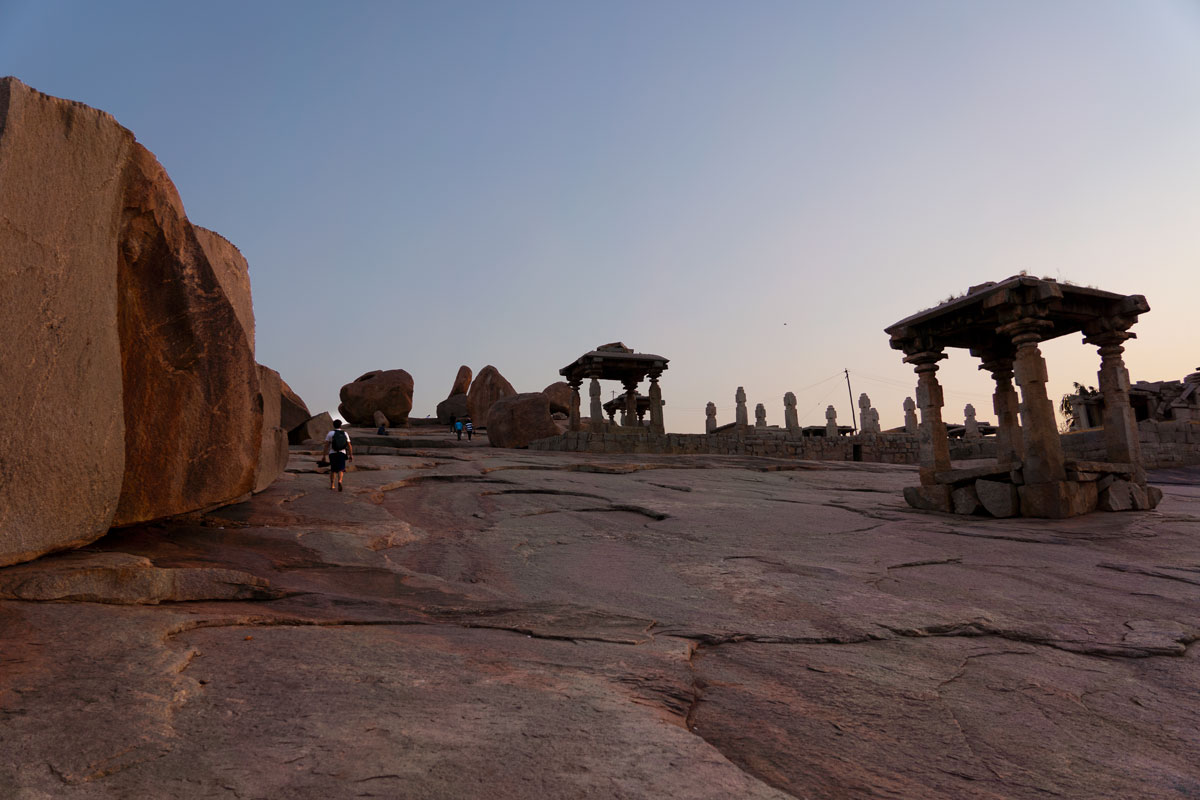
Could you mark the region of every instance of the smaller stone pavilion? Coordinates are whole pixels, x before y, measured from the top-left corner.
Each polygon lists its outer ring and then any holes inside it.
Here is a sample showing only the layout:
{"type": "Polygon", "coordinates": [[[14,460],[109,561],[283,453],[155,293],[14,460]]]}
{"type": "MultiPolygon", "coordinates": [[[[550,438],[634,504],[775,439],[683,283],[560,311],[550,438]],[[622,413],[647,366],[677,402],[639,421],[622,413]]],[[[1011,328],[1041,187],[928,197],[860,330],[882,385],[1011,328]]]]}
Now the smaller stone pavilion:
{"type": "Polygon", "coordinates": [[[1062,518],[1096,510],[1152,509],[1162,493],[1147,484],[1141,461],[1138,431],[1129,396],[1129,377],[1122,358],[1124,342],[1136,336],[1129,330],[1150,307],[1143,295],[1124,295],[1020,275],[970,288],[967,294],[902,320],[887,328],[892,347],[904,352],[904,361],[914,365],[918,380],[920,486],[905,488],[905,499],[913,508],[970,514],[1062,518]],[[1046,391],[1047,368],[1037,343],[1081,331],[1084,343],[1097,346],[1100,356],[1099,389],[1104,398],[1104,431],[1107,460],[1099,463],[1066,460],[1055,421],[1054,404],[1046,391]],[[935,374],[947,348],[967,348],[995,378],[994,411],[997,416],[997,463],[969,469],[952,469],[947,433],[941,414],[944,398],[935,374]]]}
{"type": "Polygon", "coordinates": [[[569,429],[576,432],[582,430],[580,389],[584,380],[589,378],[590,412],[590,431],[594,433],[620,433],[623,427],[638,432],[646,429],[640,422],[648,410],[650,433],[665,434],[662,397],[658,379],[667,368],[668,359],[658,355],[636,353],[619,342],[599,346],[558,371],[572,388],[569,429]],[[615,380],[621,382],[624,389],[625,426],[613,425],[605,421],[599,380],[615,380]],[[638,385],[648,377],[650,382],[648,393],[641,401],[641,416],[639,412],[638,385]]]}

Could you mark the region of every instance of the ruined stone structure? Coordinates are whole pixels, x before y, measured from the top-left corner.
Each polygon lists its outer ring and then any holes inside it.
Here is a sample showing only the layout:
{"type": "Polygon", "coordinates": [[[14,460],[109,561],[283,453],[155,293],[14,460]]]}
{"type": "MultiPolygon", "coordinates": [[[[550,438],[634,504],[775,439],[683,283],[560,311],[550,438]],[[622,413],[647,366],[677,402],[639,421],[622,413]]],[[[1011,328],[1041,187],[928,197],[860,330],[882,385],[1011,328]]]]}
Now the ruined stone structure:
{"type": "Polygon", "coordinates": [[[739,386],[736,391],[735,396],[735,425],[743,428],[748,426],[748,414],[746,406],[747,397],[743,387],[739,386]]]}
{"type": "Polygon", "coordinates": [[[717,410],[714,402],[707,402],[706,411],[706,422],[705,427],[706,433],[712,433],[717,428],[716,413],[717,410]]]}
{"type": "Polygon", "coordinates": [[[605,433],[611,426],[605,423],[599,380],[619,380],[624,388],[625,427],[636,430],[639,426],[637,387],[642,380],[649,378],[650,385],[647,397],[650,431],[664,434],[663,403],[658,379],[667,368],[668,359],[657,355],[636,353],[619,342],[601,346],[583,355],[559,371],[571,388],[571,410],[569,416],[569,430],[575,432],[583,430],[579,411],[580,401],[579,391],[584,379],[590,379],[590,430],[594,433],[605,433]]]}
{"type": "Polygon", "coordinates": [[[836,411],[834,405],[828,405],[825,414],[827,420],[826,427],[826,437],[833,438],[839,436],[839,428],[837,424],[836,411]]]}
{"type": "Polygon", "coordinates": [[[858,403],[860,410],[860,429],[862,433],[881,433],[878,411],[871,406],[870,399],[867,394],[861,393],[858,403]]]}
{"type": "Polygon", "coordinates": [[[978,422],[976,418],[976,411],[973,404],[968,403],[964,408],[964,426],[965,430],[964,435],[967,438],[980,438],[981,434],[978,422]]]}
{"type": "Polygon", "coordinates": [[[1123,295],[1022,275],[973,287],[966,295],[909,317],[887,328],[893,349],[901,350],[918,375],[920,485],[904,491],[910,505],[923,509],[969,513],[986,512],[996,516],[1070,517],[1099,508],[1109,510],[1154,508],[1162,492],[1146,484],[1135,418],[1129,400],[1129,379],[1121,357],[1124,342],[1136,336],[1129,330],[1150,307],[1142,295],[1123,295]],[[1085,342],[1097,346],[1101,357],[1099,388],[1105,400],[1105,462],[1067,460],[1057,431],[1053,404],[1046,391],[1047,371],[1037,343],[1081,331],[1085,342]],[[935,374],[947,348],[967,348],[995,378],[994,410],[998,418],[995,465],[962,471],[951,469],[949,442],[941,414],[944,398],[935,374]],[[1014,377],[1021,394],[1020,403],[1011,381],[1014,377]]]}
{"type": "Polygon", "coordinates": [[[756,405],[755,412],[755,427],[767,427],[766,416],[766,410],[764,404],[760,403],[756,405]]]}
{"type": "MultiPolygon", "coordinates": [[[[1136,421],[1170,422],[1200,422],[1200,370],[1176,381],[1138,381],[1129,388],[1129,399],[1136,421]]],[[[1072,411],[1072,430],[1083,430],[1101,426],[1105,417],[1105,400],[1103,392],[1093,394],[1076,394],[1068,398],[1072,411]]]]}

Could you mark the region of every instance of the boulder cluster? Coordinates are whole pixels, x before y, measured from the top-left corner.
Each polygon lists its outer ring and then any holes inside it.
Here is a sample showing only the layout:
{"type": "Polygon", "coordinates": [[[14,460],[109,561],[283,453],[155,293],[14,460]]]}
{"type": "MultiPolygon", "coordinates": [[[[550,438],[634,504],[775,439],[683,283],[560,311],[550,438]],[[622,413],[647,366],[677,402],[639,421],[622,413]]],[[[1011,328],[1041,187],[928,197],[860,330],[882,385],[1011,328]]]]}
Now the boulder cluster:
{"type": "Polygon", "coordinates": [[[0,428],[0,566],[92,542],[111,528],[227,504],[266,486],[285,468],[288,450],[284,414],[299,417],[293,399],[278,373],[254,361],[254,324],[247,263],[235,246],[219,235],[189,223],[177,190],[156,158],[106,112],[39,93],[12,77],[0,79],[0,282],[5,286],[0,326],[0,382],[7,398],[0,428]]]}

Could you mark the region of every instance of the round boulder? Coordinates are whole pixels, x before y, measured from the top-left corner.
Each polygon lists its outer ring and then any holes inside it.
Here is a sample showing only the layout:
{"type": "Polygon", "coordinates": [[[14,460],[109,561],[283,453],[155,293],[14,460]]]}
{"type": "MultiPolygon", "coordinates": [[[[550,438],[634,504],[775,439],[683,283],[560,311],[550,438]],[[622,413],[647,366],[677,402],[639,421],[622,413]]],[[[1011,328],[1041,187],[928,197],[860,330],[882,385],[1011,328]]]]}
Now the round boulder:
{"type": "Polygon", "coordinates": [[[542,393],[546,395],[550,404],[551,413],[560,413],[569,415],[572,393],[570,385],[564,381],[558,381],[547,386],[542,393]]]}
{"type": "Polygon", "coordinates": [[[488,415],[490,407],[498,400],[518,394],[513,387],[493,365],[487,365],[473,379],[467,399],[468,413],[476,427],[486,428],[488,424],[488,415]]]}
{"type": "Polygon", "coordinates": [[[488,436],[491,447],[526,448],[533,440],[559,435],[559,429],[551,417],[549,402],[545,394],[537,392],[512,395],[496,401],[488,411],[488,436]]]}
{"type": "Polygon", "coordinates": [[[406,426],[412,406],[414,383],[412,376],[403,369],[370,371],[341,388],[339,410],[352,425],[371,426],[374,421],[374,413],[379,410],[390,420],[393,426],[406,426]]]}

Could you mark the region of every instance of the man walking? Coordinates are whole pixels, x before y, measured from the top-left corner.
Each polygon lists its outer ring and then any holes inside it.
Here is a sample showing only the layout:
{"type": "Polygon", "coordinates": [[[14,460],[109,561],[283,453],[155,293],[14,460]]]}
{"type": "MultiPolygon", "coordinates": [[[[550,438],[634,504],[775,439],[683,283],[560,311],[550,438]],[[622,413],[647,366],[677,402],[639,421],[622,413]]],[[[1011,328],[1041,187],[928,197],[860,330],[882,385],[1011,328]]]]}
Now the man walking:
{"type": "Polygon", "coordinates": [[[334,429],[327,434],[323,449],[322,458],[328,457],[330,464],[330,470],[331,490],[343,491],[343,480],[348,460],[353,460],[353,450],[348,433],[340,429],[343,423],[340,419],[333,422],[334,429]]]}
{"type": "Polygon", "coordinates": [[[472,437],[473,431],[473,425],[470,418],[468,417],[465,423],[465,428],[467,435],[468,441],[470,441],[472,437]]]}

